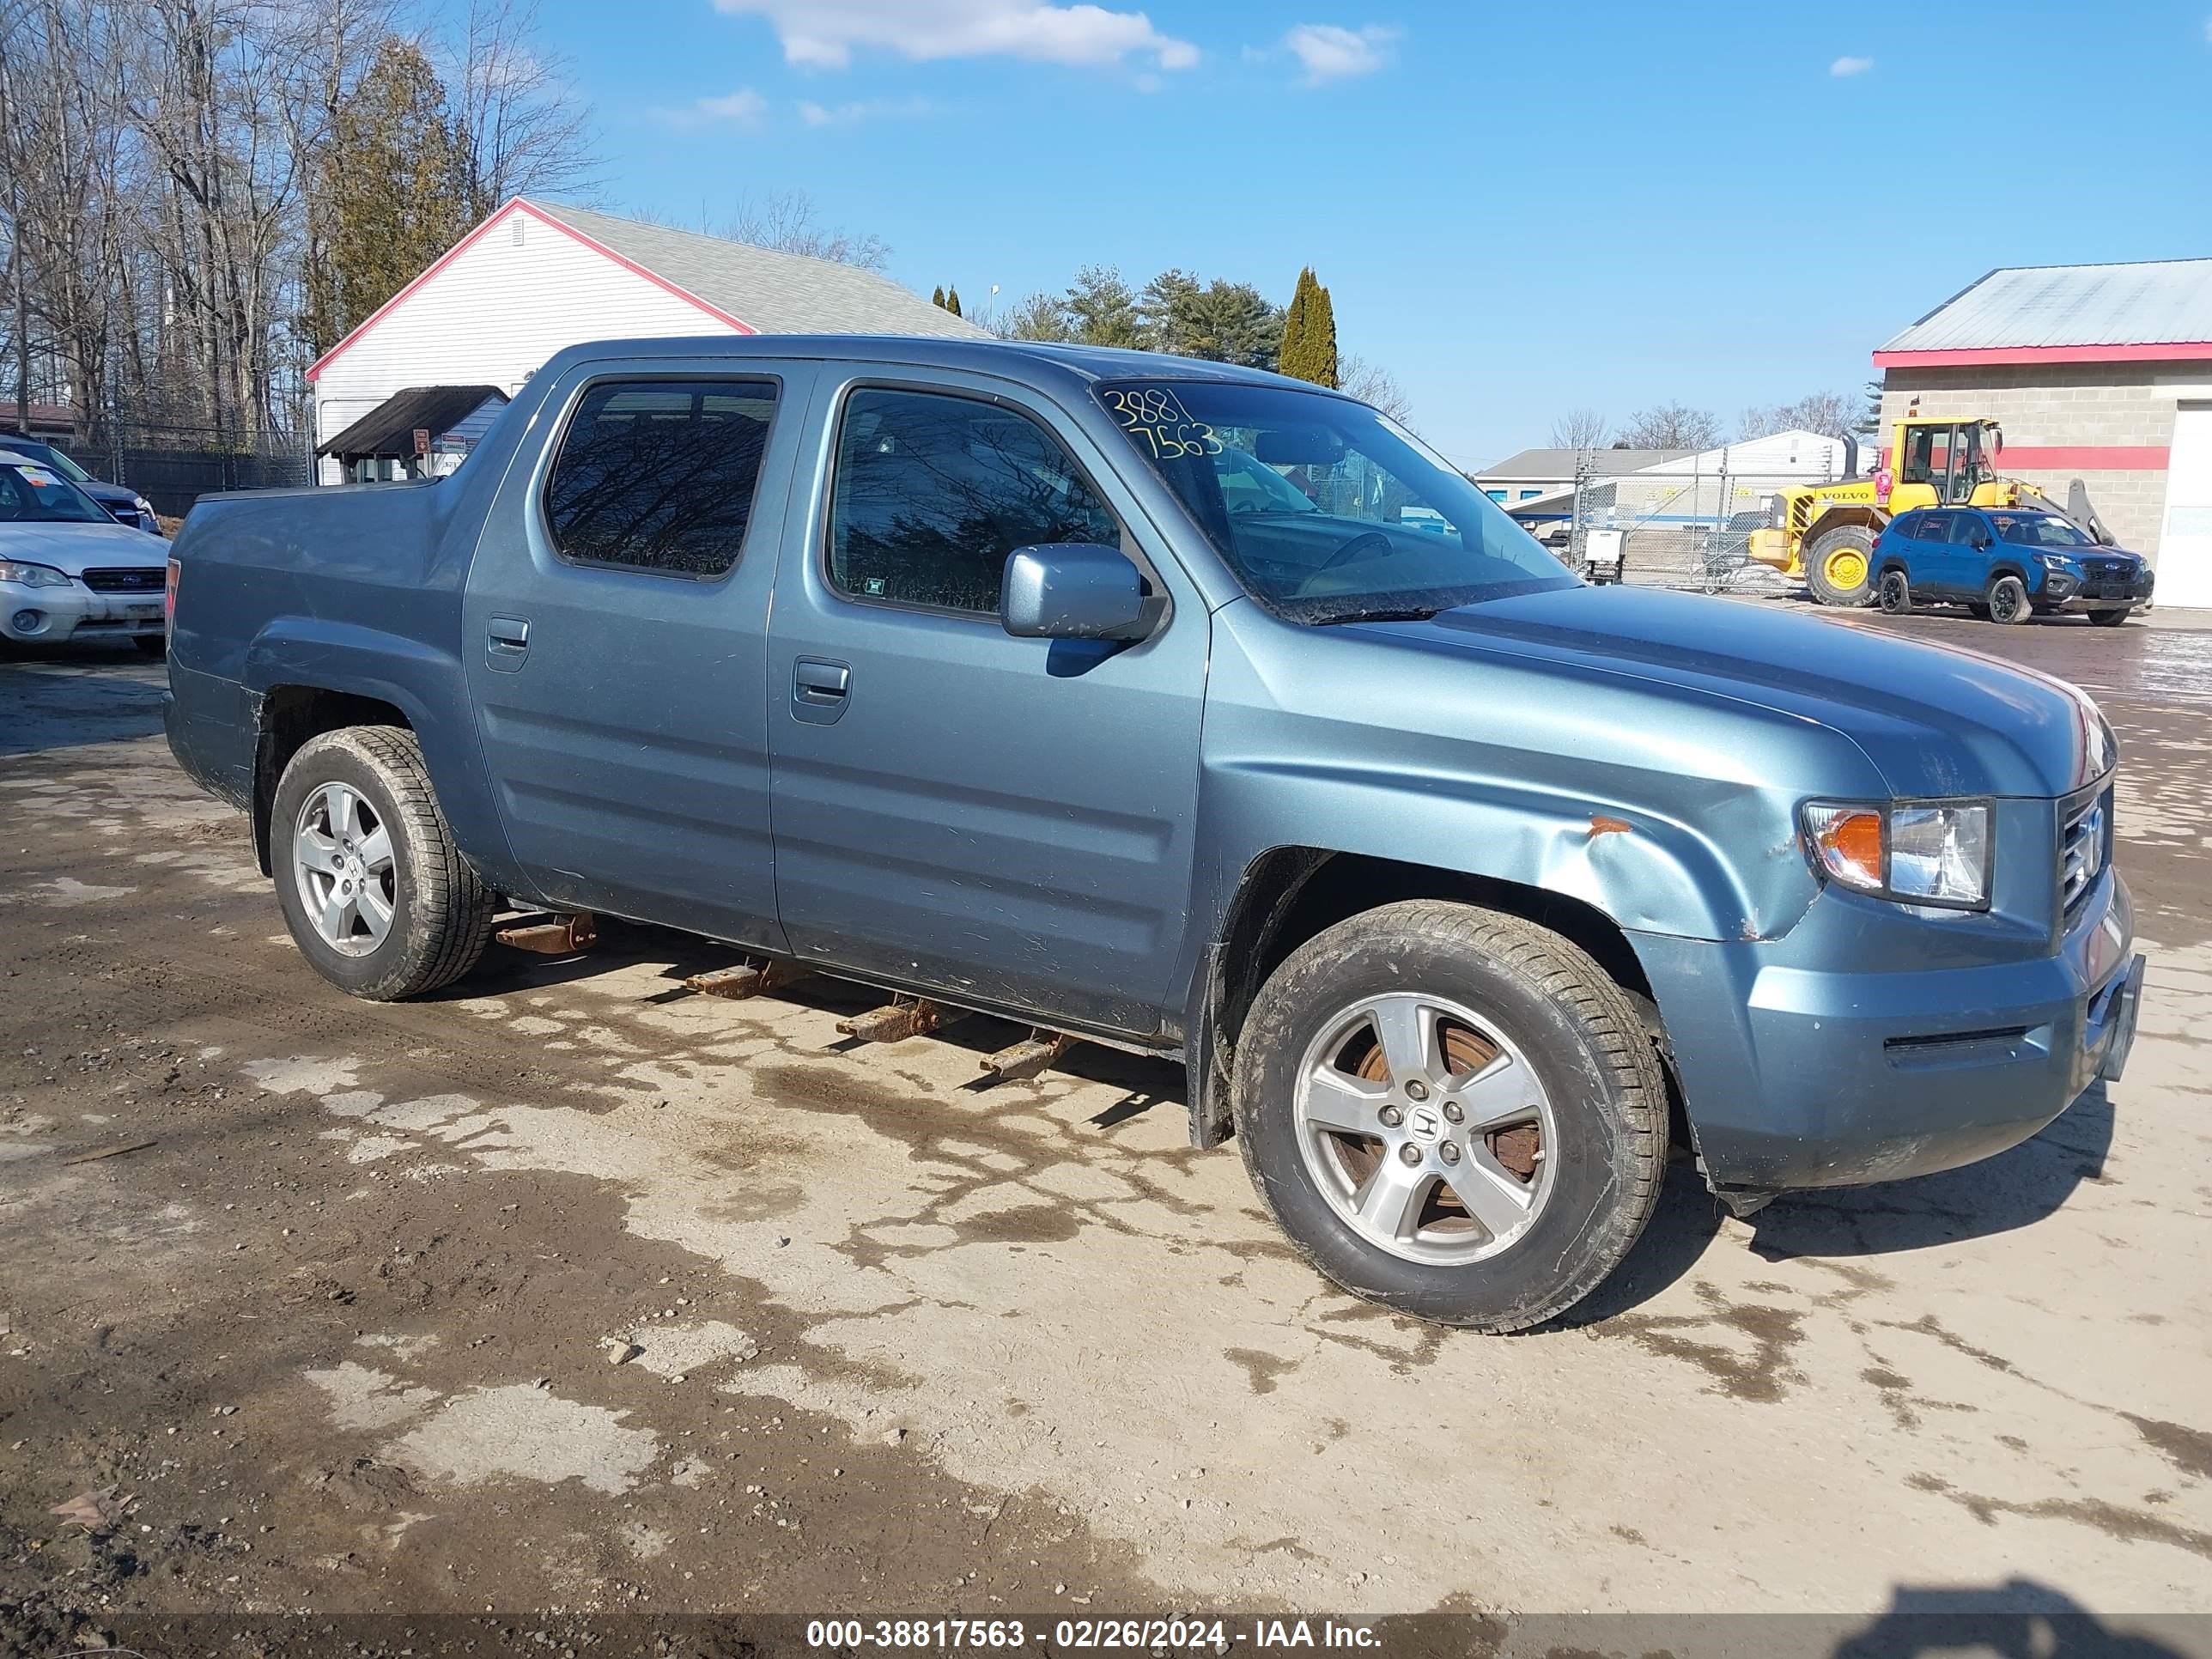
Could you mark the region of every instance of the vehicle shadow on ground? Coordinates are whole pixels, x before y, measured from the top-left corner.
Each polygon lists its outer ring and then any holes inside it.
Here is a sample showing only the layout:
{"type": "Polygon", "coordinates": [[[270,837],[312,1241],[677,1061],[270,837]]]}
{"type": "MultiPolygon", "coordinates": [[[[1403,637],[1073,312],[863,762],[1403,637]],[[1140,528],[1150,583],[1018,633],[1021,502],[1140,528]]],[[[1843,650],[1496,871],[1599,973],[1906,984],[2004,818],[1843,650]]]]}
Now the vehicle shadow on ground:
{"type": "Polygon", "coordinates": [[[161,664],[127,643],[104,641],[95,645],[0,646],[0,757],[23,756],[94,744],[127,741],[160,733],[166,676],[161,664]]]}
{"type": "Polygon", "coordinates": [[[1890,1607],[1833,1648],[1832,1659],[1915,1659],[1945,1654],[1986,1655],[1995,1659],[2187,1659],[2184,1650],[2148,1633],[2115,1629],[2067,1595],[2034,1580],[2017,1577],[1985,1588],[1895,1586],[1890,1607]]]}
{"type": "Polygon", "coordinates": [[[1877,1186],[1786,1194],[1753,1217],[1753,1251],[1766,1260],[1878,1255],[1989,1237],[2032,1224],[2057,1211],[2083,1182],[2101,1185],[2114,1127],[2114,1111],[2104,1084],[2099,1083],[2039,1134],[2004,1153],[1957,1170],[1877,1186]]]}

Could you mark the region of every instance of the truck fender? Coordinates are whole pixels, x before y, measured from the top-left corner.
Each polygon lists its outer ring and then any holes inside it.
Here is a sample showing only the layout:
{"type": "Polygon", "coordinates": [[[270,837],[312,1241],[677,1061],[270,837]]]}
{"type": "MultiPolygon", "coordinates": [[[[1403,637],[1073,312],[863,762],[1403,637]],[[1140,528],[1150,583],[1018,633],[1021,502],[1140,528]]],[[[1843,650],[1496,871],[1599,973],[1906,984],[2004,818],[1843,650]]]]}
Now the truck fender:
{"type": "Polygon", "coordinates": [[[436,796],[459,849],[489,885],[501,892],[526,894],[528,890],[507,848],[473,719],[465,668],[456,656],[424,641],[355,623],[289,614],[270,620],[248,646],[243,667],[245,688],[260,707],[277,688],[296,686],[347,694],[386,702],[400,710],[420,744],[436,796]]]}

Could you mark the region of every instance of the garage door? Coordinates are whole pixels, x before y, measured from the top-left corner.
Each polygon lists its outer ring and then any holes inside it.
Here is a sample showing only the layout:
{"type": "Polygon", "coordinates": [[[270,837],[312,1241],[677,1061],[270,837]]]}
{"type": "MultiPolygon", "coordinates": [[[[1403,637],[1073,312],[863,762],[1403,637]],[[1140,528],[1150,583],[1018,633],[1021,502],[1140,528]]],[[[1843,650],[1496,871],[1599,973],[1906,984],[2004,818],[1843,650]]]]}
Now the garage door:
{"type": "Polygon", "coordinates": [[[2167,500],[2157,563],[2156,602],[2161,606],[2212,608],[2212,404],[2179,406],[2170,455],[2167,500]]]}

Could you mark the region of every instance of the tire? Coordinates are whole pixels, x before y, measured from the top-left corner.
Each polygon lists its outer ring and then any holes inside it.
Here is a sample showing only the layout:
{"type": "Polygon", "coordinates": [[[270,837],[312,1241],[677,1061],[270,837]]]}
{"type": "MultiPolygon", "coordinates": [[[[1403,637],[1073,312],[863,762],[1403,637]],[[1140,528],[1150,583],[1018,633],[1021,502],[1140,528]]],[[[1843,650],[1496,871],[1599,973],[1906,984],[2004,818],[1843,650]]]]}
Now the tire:
{"type": "Polygon", "coordinates": [[[2113,608],[2091,611],[2087,615],[2093,625],[2109,628],[2118,626],[2126,622],[2131,614],[2131,606],[2121,606],[2113,608]]]}
{"type": "Polygon", "coordinates": [[[1882,573],[1878,589],[1880,606],[1885,614],[1897,616],[1909,615],[1914,607],[1909,580],[1903,570],[1893,568],[1882,573]]]}
{"type": "Polygon", "coordinates": [[[1988,605],[1981,601],[1968,601],[1965,606],[1968,612],[1974,619],[1984,622],[1990,621],[1990,611],[1988,605]]]}
{"type": "Polygon", "coordinates": [[[1528,921],[1456,903],[1415,900],[1370,910],[1328,928],[1293,951],[1261,988],[1237,1044],[1232,1104],[1238,1141],[1254,1186],[1283,1230],[1317,1271],[1352,1293],[1413,1317],[1492,1333],[1526,1331],[1574,1308],[1614,1271],[1641,1233],[1658,1199],[1669,1136],[1665,1081],[1648,1031],[1626,995],[1575,945],[1528,921]],[[1400,1045],[1401,1066],[1384,1056],[1379,1019],[1407,1006],[1444,1005],[1426,1042],[1400,1045]],[[1535,1103],[1500,1133],[1475,1134],[1479,1115],[1516,1083],[1535,1103]],[[1393,1206],[1400,1224],[1379,1229],[1354,1214],[1361,1196],[1413,1190],[1414,1198],[1393,1206]],[[1357,1139],[1318,1127],[1308,1107],[1361,1127],[1357,1139]],[[1461,1201],[1449,1181],[1452,1174],[1474,1181],[1478,1202],[1461,1201]],[[1462,1095],[1469,1074],[1488,1065],[1491,1088],[1462,1095]],[[1443,1115],[1461,1101],[1473,1115],[1455,1128],[1443,1115]],[[1345,1079],[1334,1087],[1313,1082],[1326,1069],[1345,1079]],[[1410,1145],[1421,1160],[1409,1173],[1401,1155],[1410,1145]],[[1446,1141],[1462,1149],[1455,1164],[1443,1163],[1446,1141]]]}
{"type": "Polygon", "coordinates": [[[1873,533],[1862,526],[1845,525],[1826,532],[1806,548],[1804,564],[1806,580],[1816,601],[1826,605],[1863,606],[1870,597],[1873,533]]]}
{"type": "Polygon", "coordinates": [[[2019,625],[2029,621],[2033,614],[2033,607],[2024,583],[2015,575],[2002,574],[1992,579],[1988,587],[1985,605],[1990,621],[2001,625],[2019,625]]]}
{"type": "Polygon", "coordinates": [[[167,641],[164,635],[134,635],[134,643],[142,653],[153,657],[159,658],[166,656],[167,649],[167,641]]]}
{"type": "Polygon", "coordinates": [[[458,852],[433,792],[418,744],[412,732],[392,726],[357,726],[319,735],[300,748],[283,773],[271,805],[269,838],[278,901],[295,941],[318,973],[353,996],[393,1001],[435,990],[464,975],[480,957],[491,932],[497,901],[458,852]],[[325,932],[302,887],[311,884],[325,896],[344,885],[356,895],[338,905],[343,945],[325,932]],[[301,844],[303,830],[355,857],[307,872],[301,859],[314,860],[316,846],[301,844]],[[359,805],[340,808],[340,791],[349,793],[359,805]]]}

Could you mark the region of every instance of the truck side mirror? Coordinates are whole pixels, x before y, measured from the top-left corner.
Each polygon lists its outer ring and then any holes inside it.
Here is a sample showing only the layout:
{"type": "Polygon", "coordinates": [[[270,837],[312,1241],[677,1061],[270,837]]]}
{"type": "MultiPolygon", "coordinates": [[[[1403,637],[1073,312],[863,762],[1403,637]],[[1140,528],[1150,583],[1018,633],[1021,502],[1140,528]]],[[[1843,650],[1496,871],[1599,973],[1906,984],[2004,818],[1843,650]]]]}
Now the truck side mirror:
{"type": "Polygon", "coordinates": [[[1101,544],[1067,544],[1021,547],[1008,554],[1003,574],[1000,608],[1002,626],[1009,635],[1026,638],[1136,641],[1149,633],[1143,579],[1136,566],[1118,550],[1101,544]]]}

